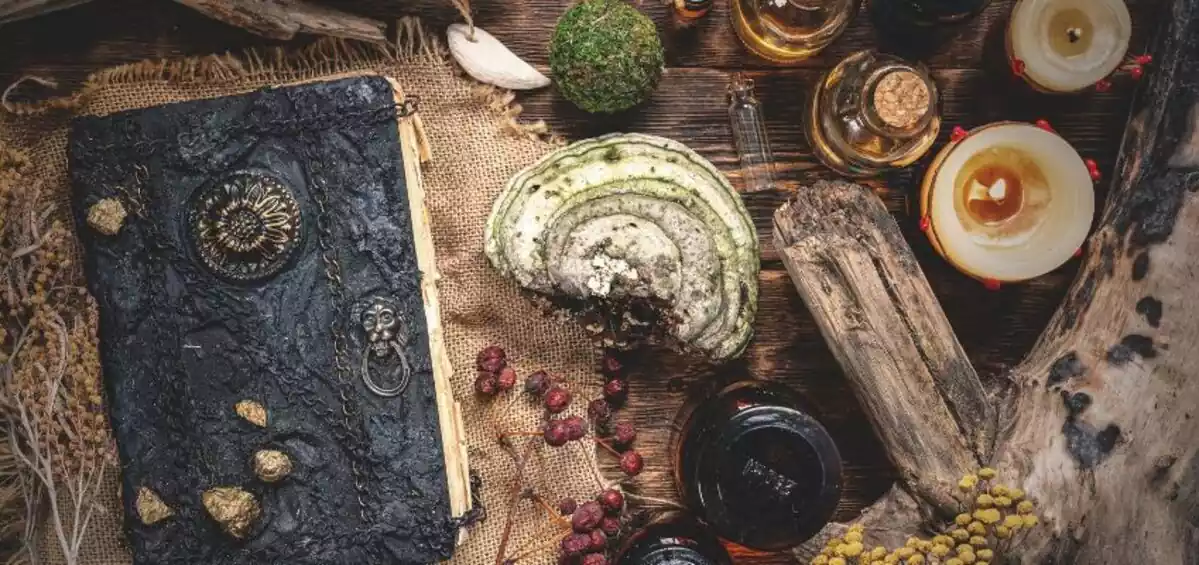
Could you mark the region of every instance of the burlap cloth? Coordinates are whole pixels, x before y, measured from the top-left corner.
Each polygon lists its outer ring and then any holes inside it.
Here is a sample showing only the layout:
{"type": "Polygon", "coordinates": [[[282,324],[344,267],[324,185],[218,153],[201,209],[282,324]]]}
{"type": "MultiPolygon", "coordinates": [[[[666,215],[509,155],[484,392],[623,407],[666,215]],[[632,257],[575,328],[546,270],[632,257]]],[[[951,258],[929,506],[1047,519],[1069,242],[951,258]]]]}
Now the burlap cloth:
{"type": "MultiPolygon", "coordinates": [[[[516,479],[514,459],[498,446],[498,430],[536,430],[542,418],[539,406],[515,397],[481,403],[473,392],[475,353],[491,343],[505,347],[521,377],[542,367],[570,379],[577,398],[570,413],[584,412],[587,397],[597,396],[596,354],[578,326],[546,317],[489,268],[482,251],[483,226],[494,199],[509,177],[554,147],[545,137],[545,125],[516,123],[519,111],[510,94],[488,89],[462,76],[438,40],[411,21],[403,23],[396,44],[387,47],[326,40],[298,52],[269,51],[127,65],[95,73],[76,96],[49,104],[69,108],[17,107],[0,115],[0,142],[25,152],[34,164],[34,174],[60,201],[53,213],[70,224],[66,146],[68,119],[77,114],[99,115],[173,102],[235,94],[267,86],[354,72],[375,72],[395,78],[406,94],[417,96],[434,159],[423,170],[441,280],[439,285],[446,342],[454,369],[454,393],[462,407],[472,469],[480,475],[483,487],[476,492],[489,516],[469,530],[468,540],[458,549],[452,562],[467,565],[494,564],[516,479]]],[[[526,469],[526,480],[537,492],[552,501],[564,496],[589,497],[595,494],[594,449],[574,444],[558,449],[539,447],[526,469]]],[[[80,553],[80,565],[128,565],[132,560],[124,542],[116,472],[111,472],[99,499],[100,511],[94,518],[80,553]]],[[[517,508],[506,555],[544,544],[544,550],[520,562],[550,562],[556,560],[556,542],[560,534],[544,511],[527,499],[517,508]]],[[[38,563],[65,564],[52,528],[44,526],[38,563]]]]}

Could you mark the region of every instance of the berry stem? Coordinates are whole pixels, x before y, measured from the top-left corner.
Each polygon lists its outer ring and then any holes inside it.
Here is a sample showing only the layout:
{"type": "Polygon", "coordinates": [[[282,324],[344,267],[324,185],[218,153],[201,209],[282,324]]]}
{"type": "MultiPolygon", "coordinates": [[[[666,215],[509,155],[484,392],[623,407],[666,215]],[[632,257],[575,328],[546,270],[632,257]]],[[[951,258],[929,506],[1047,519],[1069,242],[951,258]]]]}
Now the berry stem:
{"type": "Polygon", "coordinates": [[[686,507],[675,501],[659,498],[641,495],[630,492],[626,490],[622,492],[626,498],[637,501],[661,505],[671,509],[685,511],[686,507]]]}
{"type": "Polygon", "coordinates": [[[597,444],[605,449],[610,453],[619,458],[622,454],[607,443],[603,440],[598,438],[593,437],[592,440],[597,444]]]}
{"type": "Polygon", "coordinates": [[[515,562],[545,550],[552,546],[558,545],[561,541],[554,534],[548,540],[543,540],[539,543],[534,543],[529,546],[525,546],[517,549],[515,554],[508,560],[515,562]]]}
{"type": "Polygon", "coordinates": [[[568,528],[572,527],[569,521],[563,518],[557,510],[549,505],[540,495],[533,493],[532,498],[541,508],[545,510],[550,517],[557,525],[568,528]]]}
{"type": "Polygon", "coordinates": [[[579,445],[579,450],[584,460],[586,465],[590,470],[593,477],[596,481],[600,490],[604,490],[607,486],[602,475],[599,470],[592,457],[589,457],[585,450],[581,446],[581,444],[576,444],[579,445]]]}
{"type": "Polygon", "coordinates": [[[515,513],[521,498],[524,480],[524,471],[536,442],[529,441],[517,461],[516,475],[509,501],[507,514],[505,520],[503,532],[496,556],[495,565],[503,565],[504,558],[514,524],[515,513]]]}
{"type": "Polygon", "coordinates": [[[534,436],[543,436],[543,432],[531,431],[518,431],[514,432],[505,432],[501,433],[499,437],[501,441],[505,438],[521,436],[533,437],[534,436]]]}

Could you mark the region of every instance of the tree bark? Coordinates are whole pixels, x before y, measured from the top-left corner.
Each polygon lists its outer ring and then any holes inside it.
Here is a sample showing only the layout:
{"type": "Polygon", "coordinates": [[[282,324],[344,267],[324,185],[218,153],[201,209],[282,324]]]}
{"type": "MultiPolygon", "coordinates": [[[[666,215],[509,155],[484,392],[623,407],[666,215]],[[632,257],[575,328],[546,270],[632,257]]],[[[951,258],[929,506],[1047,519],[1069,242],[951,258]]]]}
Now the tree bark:
{"type": "Polygon", "coordinates": [[[268,38],[286,40],[293,38],[296,33],[307,33],[377,42],[385,42],[384,25],[376,20],[343,12],[302,0],[175,0],[210,17],[268,38]]]}
{"type": "MultiPolygon", "coordinates": [[[[1199,565],[1199,377],[1199,318],[1193,288],[1199,265],[1199,105],[1199,0],[1172,0],[1155,43],[1153,64],[1134,102],[1110,196],[1076,282],[1033,351],[1009,376],[1013,385],[996,405],[999,432],[991,452],[968,440],[987,428],[961,418],[961,407],[975,405],[976,381],[960,348],[948,346],[953,337],[910,254],[880,202],[847,184],[829,185],[808,190],[776,214],[776,242],[798,289],[857,389],[890,454],[903,473],[902,484],[862,516],[868,531],[890,541],[904,534],[943,527],[945,480],[971,463],[959,446],[971,445],[981,461],[997,467],[1004,482],[1022,487],[1037,501],[1045,523],[1007,553],[1022,563],[1149,564],[1199,565]],[[947,450],[929,459],[917,458],[931,446],[947,450]]],[[[797,554],[809,557],[826,537],[842,532],[845,525],[833,524],[797,554]]]]}

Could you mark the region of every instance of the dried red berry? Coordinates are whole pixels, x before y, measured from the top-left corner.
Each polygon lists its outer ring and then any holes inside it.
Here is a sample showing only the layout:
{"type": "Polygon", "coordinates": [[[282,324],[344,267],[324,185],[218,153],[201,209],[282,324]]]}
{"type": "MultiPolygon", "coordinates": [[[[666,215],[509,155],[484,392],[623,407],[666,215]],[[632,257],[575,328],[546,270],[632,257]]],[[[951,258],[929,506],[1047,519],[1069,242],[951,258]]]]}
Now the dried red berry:
{"type": "Polygon", "coordinates": [[[527,377],[525,385],[525,392],[539,396],[545,394],[551,384],[551,380],[548,374],[543,370],[538,370],[527,377]]]}
{"type": "Polygon", "coordinates": [[[543,430],[543,437],[547,444],[554,447],[558,447],[566,444],[570,439],[570,434],[564,422],[560,420],[553,420],[546,423],[543,430]]]}
{"type": "Polygon", "coordinates": [[[969,134],[969,132],[960,126],[955,126],[952,130],[950,138],[951,141],[956,142],[960,141],[966,138],[969,134]]]}
{"type": "Polygon", "coordinates": [[[1143,67],[1138,65],[1131,68],[1129,72],[1131,77],[1135,80],[1139,80],[1143,77],[1144,71],[1143,67]]]}
{"type": "Polygon", "coordinates": [[[561,553],[570,556],[576,556],[585,552],[589,549],[591,542],[590,535],[576,533],[574,534],[569,534],[562,539],[560,546],[561,553]]]}
{"type": "Polygon", "coordinates": [[[499,372],[506,364],[506,354],[503,349],[496,345],[492,345],[483,349],[477,356],[477,369],[480,371],[495,374],[499,372]]]}
{"type": "Polygon", "coordinates": [[[1047,120],[1043,119],[1039,119],[1035,121],[1036,127],[1050,132],[1054,131],[1051,125],[1047,120]]]}
{"type": "Polygon", "coordinates": [[[984,279],[983,283],[985,288],[989,291],[998,291],[1001,289],[1002,285],[998,280],[992,279],[984,279]]]}
{"type": "Polygon", "coordinates": [[[594,399],[589,402],[588,407],[588,417],[593,420],[606,420],[611,417],[612,411],[610,404],[605,399],[594,399]]]}
{"type": "Polygon", "coordinates": [[[613,515],[618,515],[624,507],[624,499],[623,495],[620,491],[613,489],[607,489],[600,494],[598,498],[599,503],[604,507],[608,514],[613,515]]]}
{"type": "Polygon", "coordinates": [[[636,476],[643,470],[643,459],[641,455],[635,451],[627,451],[620,458],[620,468],[627,476],[636,476]]]}
{"type": "Polygon", "coordinates": [[[636,438],[636,429],[631,423],[625,422],[620,422],[615,425],[613,437],[615,443],[622,446],[626,446],[632,443],[636,438]]]}
{"type": "Polygon", "coordinates": [[[921,231],[927,232],[930,227],[930,218],[927,216],[922,216],[919,223],[919,227],[921,231]]]}
{"type": "Polygon", "coordinates": [[[1102,180],[1102,173],[1097,169],[1089,169],[1089,174],[1093,181],[1098,182],[1102,180]]]}
{"type": "Polygon", "coordinates": [[[1105,79],[1101,79],[1095,83],[1095,88],[1097,92],[1106,92],[1110,90],[1112,86],[1111,82],[1105,79]]]}
{"type": "Polygon", "coordinates": [[[587,423],[581,416],[570,416],[563,421],[563,425],[565,426],[569,440],[579,440],[586,436],[587,430],[587,423]]]}
{"type": "Polygon", "coordinates": [[[619,534],[621,527],[620,521],[612,517],[606,517],[601,521],[600,528],[604,532],[609,536],[615,536],[619,534]]]}
{"type": "Polygon", "coordinates": [[[567,497],[562,499],[558,503],[558,510],[563,515],[570,515],[574,513],[578,506],[576,502],[573,498],[567,497]]]}
{"type": "Polygon", "coordinates": [[[615,355],[609,352],[610,353],[605,353],[601,361],[601,372],[610,378],[618,376],[623,372],[623,365],[615,356],[615,355]]]}
{"type": "Polygon", "coordinates": [[[480,394],[491,396],[495,395],[498,391],[498,383],[496,378],[488,374],[485,373],[478,376],[475,382],[475,390],[480,394]]]}
{"type": "Polygon", "coordinates": [[[626,399],[628,391],[627,381],[620,379],[613,379],[605,383],[603,391],[605,397],[609,403],[617,405],[621,404],[626,399]]]}
{"type": "Polygon", "coordinates": [[[590,553],[585,555],[582,562],[583,565],[607,565],[608,563],[606,556],[601,553],[590,553]]]}
{"type": "Polygon", "coordinates": [[[597,529],[590,532],[591,543],[590,550],[594,552],[603,552],[607,546],[608,536],[601,529],[597,529]]]}
{"type": "Polygon", "coordinates": [[[1146,54],[1144,55],[1140,55],[1135,58],[1134,62],[1139,65],[1147,65],[1153,62],[1153,56],[1146,54]]]}
{"type": "Polygon", "coordinates": [[[504,391],[509,390],[515,385],[517,379],[517,375],[514,369],[509,366],[505,366],[499,373],[497,377],[497,382],[499,389],[504,391]]]}
{"type": "Polygon", "coordinates": [[[565,410],[569,405],[571,401],[571,395],[569,391],[562,387],[554,385],[545,392],[544,401],[545,407],[552,413],[559,413],[565,410]]]}
{"type": "Polygon", "coordinates": [[[599,503],[593,501],[589,501],[579,506],[572,515],[571,520],[572,528],[577,532],[586,533],[591,531],[598,527],[604,516],[604,512],[599,503]]]}

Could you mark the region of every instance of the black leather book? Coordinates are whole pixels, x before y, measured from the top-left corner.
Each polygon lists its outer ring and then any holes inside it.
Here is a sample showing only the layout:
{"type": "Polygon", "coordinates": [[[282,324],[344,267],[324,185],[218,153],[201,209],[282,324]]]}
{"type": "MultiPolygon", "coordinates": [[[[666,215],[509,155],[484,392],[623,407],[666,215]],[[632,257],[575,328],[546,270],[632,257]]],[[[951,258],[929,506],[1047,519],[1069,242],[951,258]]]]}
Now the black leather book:
{"type": "Polygon", "coordinates": [[[431,250],[420,199],[411,201],[420,174],[405,146],[402,116],[411,110],[387,78],[370,76],[258,90],[242,95],[173,104],[74,121],[69,143],[72,203],[83,248],[88,287],[99,303],[101,361],[120,458],[127,531],[137,565],[353,564],[429,563],[450,557],[457,533],[450,492],[463,483],[453,456],[447,476],[444,417],[434,369],[442,352],[428,332],[430,304],[422,299],[421,265],[431,265],[432,256],[418,257],[419,241],[431,250]]]}

